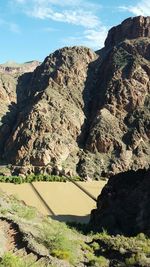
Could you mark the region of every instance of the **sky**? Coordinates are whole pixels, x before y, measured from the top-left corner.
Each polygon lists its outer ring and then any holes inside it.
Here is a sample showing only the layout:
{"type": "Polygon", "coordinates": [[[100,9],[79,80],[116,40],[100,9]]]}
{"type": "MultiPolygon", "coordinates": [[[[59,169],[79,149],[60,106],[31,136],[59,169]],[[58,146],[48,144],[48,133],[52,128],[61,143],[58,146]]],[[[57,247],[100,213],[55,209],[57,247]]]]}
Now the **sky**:
{"type": "Polygon", "coordinates": [[[125,18],[141,15],[147,16],[150,15],[150,0],[83,0],[0,0],[0,34],[1,38],[0,43],[0,63],[3,63],[7,61],[14,61],[21,63],[33,60],[43,61],[45,57],[56,50],[65,46],[84,45],[94,50],[98,50],[104,46],[104,41],[110,28],[121,23],[125,18]]]}

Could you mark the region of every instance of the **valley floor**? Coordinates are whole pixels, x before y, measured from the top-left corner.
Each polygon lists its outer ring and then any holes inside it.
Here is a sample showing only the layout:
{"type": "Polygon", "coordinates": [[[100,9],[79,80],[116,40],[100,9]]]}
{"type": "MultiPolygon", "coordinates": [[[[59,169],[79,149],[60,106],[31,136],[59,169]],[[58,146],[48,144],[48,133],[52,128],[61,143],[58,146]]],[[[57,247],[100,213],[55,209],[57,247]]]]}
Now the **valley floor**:
{"type": "Polygon", "coordinates": [[[5,192],[9,195],[13,194],[20,200],[24,201],[24,203],[30,206],[36,207],[42,214],[51,216],[52,218],[57,220],[66,222],[67,221],[73,221],[83,223],[87,223],[89,220],[89,215],[92,209],[96,208],[96,202],[94,201],[100,193],[100,192],[106,183],[105,181],[95,181],[91,182],[77,182],[76,185],[70,182],[64,182],[66,183],[58,182],[42,182],[26,183],[17,185],[10,183],[0,183],[0,189],[5,192]],[[81,188],[77,187],[78,184],[81,188]],[[89,194],[88,196],[87,191],[89,194]],[[80,189],[83,188],[83,190],[80,189]]]}

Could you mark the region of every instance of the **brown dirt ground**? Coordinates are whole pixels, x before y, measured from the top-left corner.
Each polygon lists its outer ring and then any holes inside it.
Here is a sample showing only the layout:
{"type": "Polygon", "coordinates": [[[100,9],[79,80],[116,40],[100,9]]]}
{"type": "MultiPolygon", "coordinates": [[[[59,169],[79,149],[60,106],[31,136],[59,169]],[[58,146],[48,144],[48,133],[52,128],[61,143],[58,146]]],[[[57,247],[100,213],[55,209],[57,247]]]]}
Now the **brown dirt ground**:
{"type": "MultiPolygon", "coordinates": [[[[8,195],[13,194],[19,199],[24,201],[28,205],[36,207],[42,214],[51,216],[55,219],[62,221],[67,221],[88,222],[90,213],[92,209],[96,207],[96,202],[87,195],[80,189],[71,182],[61,183],[63,182],[36,182],[32,184],[38,193],[37,195],[36,192],[32,187],[31,184],[25,184],[17,185],[9,183],[0,183],[0,189],[4,190],[8,195]]],[[[95,197],[97,197],[106,183],[105,181],[94,181],[92,182],[78,182],[79,184],[95,197]]]]}

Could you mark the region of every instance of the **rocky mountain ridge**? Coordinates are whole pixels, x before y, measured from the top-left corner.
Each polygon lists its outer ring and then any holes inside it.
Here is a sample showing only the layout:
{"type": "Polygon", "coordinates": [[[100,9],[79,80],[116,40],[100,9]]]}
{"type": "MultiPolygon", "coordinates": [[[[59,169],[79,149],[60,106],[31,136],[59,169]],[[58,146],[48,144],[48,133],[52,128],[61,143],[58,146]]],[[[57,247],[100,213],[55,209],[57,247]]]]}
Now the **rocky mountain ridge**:
{"type": "MultiPolygon", "coordinates": [[[[150,135],[149,122],[150,100],[150,82],[149,78],[150,70],[150,40],[149,36],[150,28],[150,17],[139,17],[126,19],[121,25],[112,28],[109,32],[103,50],[96,53],[87,48],[81,47],[76,47],[64,48],[56,51],[48,56],[41,65],[36,68],[32,73],[25,73],[16,79],[11,72],[11,76],[15,84],[12,91],[17,93],[17,110],[12,120],[12,99],[10,106],[10,113],[3,112],[1,116],[2,120],[0,131],[1,143],[1,157],[9,163],[28,166],[25,171],[29,172],[32,171],[32,166],[42,166],[43,171],[51,173],[68,173],[71,175],[79,175],[84,178],[94,178],[99,179],[101,175],[107,177],[113,174],[132,169],[136,169],[144,167],[148,168],[150,151],[149,139],[150,135]]],[[[3,87],[10,89],[9,85],[3,87]]],[[[10,95],[9,90],[6,90],[8,95],[10,95]]]]}
{"type": "Polygon", "coordinates": [[[33,61],[26,62],[22,64],[15,63],[17,62],[9,61],[3,64],[0,64],[0,73],[10,73],[15,74],[20,73],[33,72],[36,67],[40,65],[40,62],[35,60],[33,61]]]}
{"type": "Polygon", "coordinates": [[[132,17],[125,20],[119,25],[114,27],[109,30],[108,35],[105,42],[105,47],[107,48],[111,48],[117,45],[121,42],[127,39],[130,40],[138,38],[146,37],[149,38],[150,36],[150,17],[147,17],[139,16],[137,17],[132,17]]]}

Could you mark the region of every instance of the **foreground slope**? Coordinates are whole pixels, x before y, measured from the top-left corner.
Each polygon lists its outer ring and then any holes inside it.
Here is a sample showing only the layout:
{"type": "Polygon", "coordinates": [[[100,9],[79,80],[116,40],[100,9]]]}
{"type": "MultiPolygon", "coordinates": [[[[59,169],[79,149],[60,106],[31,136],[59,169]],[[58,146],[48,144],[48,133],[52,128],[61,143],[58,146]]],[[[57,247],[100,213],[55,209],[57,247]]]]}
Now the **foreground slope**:
{"type": "Polygon", "coordinates": [[[8,197],[5,193],[0,192],[0,263],[0,267],[74,267],[84,267],[88,266],[95,267],[124,267],[130,266],[139,267],[146,267],[150,266],[150,240],[142,233],[134,237],[125,237],[121,235],[113,236],[108,235],[106,231],[94,234],[92,233],[88,234],[88,226],[84,225],[73,225],[82,230],[84,230],[84,234],[79,233],[78,231],[69,227],[64,224],[45,217],[37,212],[36,208],[29,207],[20,202],[14,197],[8,197]]]}

